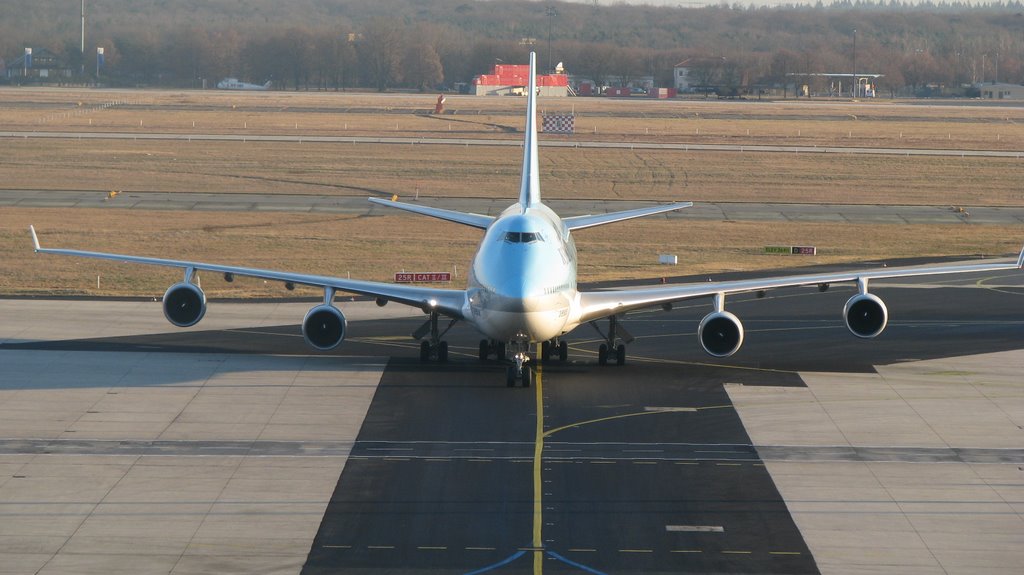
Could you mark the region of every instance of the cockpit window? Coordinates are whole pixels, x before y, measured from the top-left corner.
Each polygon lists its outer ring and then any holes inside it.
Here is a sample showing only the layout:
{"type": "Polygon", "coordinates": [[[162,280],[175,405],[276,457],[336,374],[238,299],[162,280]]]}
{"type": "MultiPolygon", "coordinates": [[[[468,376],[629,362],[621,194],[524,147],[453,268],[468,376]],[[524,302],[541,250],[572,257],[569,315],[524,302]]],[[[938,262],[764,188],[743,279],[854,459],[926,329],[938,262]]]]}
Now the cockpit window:
{"type": "Polygon", "coordinates": [[[532,232],[506,232],[504,239],[504,241],[512,243],[530,243],[538,241],[543,241],[543,238],[540,233],[532,232]]]}

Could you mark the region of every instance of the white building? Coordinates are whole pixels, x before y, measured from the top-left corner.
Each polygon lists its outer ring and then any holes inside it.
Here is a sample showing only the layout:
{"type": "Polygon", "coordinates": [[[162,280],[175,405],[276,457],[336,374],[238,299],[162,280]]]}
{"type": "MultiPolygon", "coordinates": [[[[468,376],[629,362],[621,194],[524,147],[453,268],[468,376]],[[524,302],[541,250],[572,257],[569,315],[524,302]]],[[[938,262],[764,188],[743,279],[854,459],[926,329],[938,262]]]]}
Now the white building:
{"type": "Polygon", "coordinates": [[[1003,83],[994,83],[992,84],[984,84],[978,85],[982,99],[1011,100],[1024,100],[1024,86],[1020,85],[1003,83]]]}

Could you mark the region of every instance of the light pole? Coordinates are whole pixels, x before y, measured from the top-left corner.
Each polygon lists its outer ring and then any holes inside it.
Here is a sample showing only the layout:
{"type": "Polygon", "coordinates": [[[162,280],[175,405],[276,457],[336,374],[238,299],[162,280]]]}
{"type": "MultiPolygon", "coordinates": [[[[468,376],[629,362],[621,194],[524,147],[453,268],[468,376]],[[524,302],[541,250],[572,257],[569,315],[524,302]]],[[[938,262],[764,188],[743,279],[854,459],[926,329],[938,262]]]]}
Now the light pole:
{"type": "Polygon", "coordinates": [[[80,72],[82,76],[84,76],[85,58],[85,0],[81,0],[81,43],[80,47],[81,59],[81,67],[80,72]]]}
{"type": "Polygon", "coordinates": [[[552,35],[552,25],[553,17],[558,14],[553,6],[549,5],[546,10],[546,15],[548,18],[548,36],[547,40],[548,62],[547,72],[550,73],[552,69],[552,51],[551,47],[552,35]]]}
{"type": "Polygon", "coordinates": [[[853,39],[852,62],[853,71],[852,86],[851,92],[853,97],[856,98],[858,90],[858,84],[856,72],[856,48],[857,30],[853,28],[853,39]]]}

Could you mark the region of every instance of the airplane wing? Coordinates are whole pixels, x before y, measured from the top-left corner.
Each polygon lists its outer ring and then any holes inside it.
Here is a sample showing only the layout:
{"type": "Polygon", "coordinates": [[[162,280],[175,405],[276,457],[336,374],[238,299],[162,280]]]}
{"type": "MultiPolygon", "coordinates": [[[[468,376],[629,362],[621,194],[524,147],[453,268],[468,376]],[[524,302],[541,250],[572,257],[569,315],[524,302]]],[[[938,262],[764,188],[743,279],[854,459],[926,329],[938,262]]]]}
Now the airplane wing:
{"type": "Polygon", "coordinates": [[[194,271],[206,271],[265,279],[323,288],[332,288],[339,291],[382,298],[406,305],[422,308],[425,312],[434,310],[451,317],[462,319],[466,295],[465,290],[427,288],[414,286],[293,273],[270,270],[187,261],[65,249],[41,248],[34,226],[30,226],[35,253],[52,254],[179,268],[185,270],[188,277],[194,271]]]}
{"type": "Polygon", "coordinates": [[[601,214],[577,216],[562,218],[563,223],[572,231],[647,216],[692,207],[692,202],[683,202],[624,211],[601,214]]]}
{"type": "Polygon", "coordinates": [[[375,198],[369,198],[370,202],[376,204],[436,218],[481,229],[485,229],[494,221],[494,217],[479,214],[467,213],[450,210],[375,198]]]}
{"type": "Polygon", "coordinates": [[[763,278],[748,280],[681,284],[657,287],[580,292],[581,323],[633,310],[702,297],[719,296],[787,287],[843,283],[855,283],[864,291],[869,280],[920,276],[1008,270],[1019,270],[1024,268],[1024,248],[1016,260],[979,260],[956,265],[943,265],[897,268],[883,268],[858,271],[763,278]]]}

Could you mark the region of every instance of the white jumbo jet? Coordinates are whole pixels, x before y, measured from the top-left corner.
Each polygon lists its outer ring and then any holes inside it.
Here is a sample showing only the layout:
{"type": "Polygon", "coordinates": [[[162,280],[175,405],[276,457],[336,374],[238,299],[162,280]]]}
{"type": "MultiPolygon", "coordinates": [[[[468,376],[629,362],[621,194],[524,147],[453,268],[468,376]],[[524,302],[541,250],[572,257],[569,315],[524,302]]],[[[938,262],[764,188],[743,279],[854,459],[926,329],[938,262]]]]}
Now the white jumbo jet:
{"type": "Polygon", "coordinates": [[[1024,249],[1016,261],[980,261],[957,265],[883,269],[599,291],[577,291],[577,253],[571,231],[687,208],[690,201],[612,213],[561,218],[540,201],[536,115],[535,55],[531,54],[520,199],[496,217],[371,198],[370,202],[485,230],[472,262],[466,289],[440,289],[193,262],[74,250],[41,248],[35,230],[31,229],[35,252],[182,268],[184,280],[169,287],[162,299],[165,316],[175,326],[188,327],[200,322],[206,311],[206,298],[196,279],[199,271],[216,272],[230,282],[237,275],[323,288],[323,303],[311,308],[302,321],[302,332],[308,345],[324,352],[341,344],[348,328],[344,314],[332,304],[336,291],[373,296],[380,306],[392,301],[422,309],[430,318],[413,336],[421,341],[420,360],[447,361],[448,345],[442,338],[458,320],[471,324],[486,338],[480,341],[479,359],[511,360],[506,379],[508,386],[530,386],[533,376],[529,354],[532,344],[541,343],[541,359],[567,360],[567,342],[561,338],[582,324],[609,319],[598,354],[598,364],[625,363],[625,344],[633,340],[617,321],[627,311],[660,306],[669,310],[674,302],[706,297],[713,300],[713,309],[698,325],[698,340],[708,354],[721,358],[735,354],[744,342],[744,329],[739,319],[725,309],[726,295],[788,287],[817,285],[822,290],[835,283],[855,283],[858,291],[846,304],[842,314],[848,329],[859,338],[874,338],[885,329],[889,315],[883,301],[867,290],[870,279],[1021,269],[1024,265],[1024,249]],[[443,331],[438,327],[441,316],[451,320],[443,331]]]}

